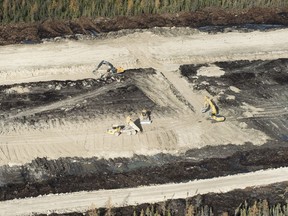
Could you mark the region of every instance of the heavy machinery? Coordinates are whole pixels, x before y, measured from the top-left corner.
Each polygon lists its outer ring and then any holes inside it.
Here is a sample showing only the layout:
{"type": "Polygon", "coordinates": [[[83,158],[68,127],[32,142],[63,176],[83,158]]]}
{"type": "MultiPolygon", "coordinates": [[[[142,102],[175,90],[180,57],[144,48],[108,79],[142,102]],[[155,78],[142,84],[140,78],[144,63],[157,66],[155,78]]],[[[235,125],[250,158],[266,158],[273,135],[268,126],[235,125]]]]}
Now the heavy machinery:
{"type": "Polygon", "coordinates": [[[225,121],[225,117],[224,116],[220,116],[218,113],[218,108],[217,106],[212,99],[207,96],[205,96],[204,107],[202,109],[202,113],[204,113],[211,109],[211,112],[209,112],[210,116],[210,118],[218,122],[222,122],[225,121]]]}
{"type": "Polygon", "coordinates": [[[111,125],[113,126],[109,129],[107,129],[107,133],[113,135],[118,136],[123,133],[126,133],[128,135],[136,135],[138,131],[139,132],[140,132],[140,128],[133,122],[130,116],[129,115],[126,119],[126,125],[111,125]]]}
{"type": "Polygon", "coordinates": [[[143,109],[140,114],[140,124],[150,124],[152,123],[151,118],[150,116],[151,112],[146,110],[147,109],[143,109]]]}
{"type": "Polygon", "coordinates": [[[103,60],[97,65],[99,66],[95,67],[97,68],[93,70],[93,74],[95,74],[96,75],[100,67],[101,68],[104,64],[107,68],[107,69],[106,73],[102,74],[100,78],[106,78],[111,77],[115,75],[120,74],[126,71],[121,67],[117,67],[119,68],[114,67],[110,62],[103,60]]]}

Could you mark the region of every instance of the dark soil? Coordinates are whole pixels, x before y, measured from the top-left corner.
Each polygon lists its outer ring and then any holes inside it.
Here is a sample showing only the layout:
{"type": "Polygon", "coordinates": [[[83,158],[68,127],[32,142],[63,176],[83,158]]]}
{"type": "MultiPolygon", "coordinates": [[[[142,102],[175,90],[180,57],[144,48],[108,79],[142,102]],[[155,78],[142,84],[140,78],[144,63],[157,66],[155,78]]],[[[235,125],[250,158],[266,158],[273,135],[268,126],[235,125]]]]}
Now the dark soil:
{"type": "MultiPolygon", "coordinates": [[[[240,105],[245,102],[256,107],[261,107],[267,110],[269,117],[262,115],[238,120],[246,123],[249,127],[256,128],[271,136],[271,141],[259,147],[253,145],[249,143],[241,146],[229,145],[188,150],[184,155],[178,157],[169,155],[161,154],[153,156],[135,156],[131,158],[119,158],[108,160],[93,158],[88,159],[78,158],[61,158],[57,160],[48,160],[44,158],[39,158],[26,165],[9,167],[5,166],[0,167],[0,200],[5,200],[35,196],[43,194],[72,192],[86,190],[111,189],[137,186],[142,185],[185,182],[195,179],[202,179],[248,172],[264,169],[287,166],[288,156],[287,137],[287,115],[282,106],[286,107],[286,102],[288,98],[286,77],[287,73],[288,58],[270,61],[254,61],[216,62],[215,64],[224,70],[225,74],[220,77],[207,77],[197,76],[197,71],[202,65],[185,65],[180,67],[182,75],[199,89],[206,89],[212,94],[221,96],[218,104],[221,110],[225,111],[227,119],[236,115],[243,116],[243,109],[240,105]],[[236,99],[231,102],[219,93],[224,90],[225,95],[234,95],[236,99]],[[232,85],[242,90],[240,94],[228,88],[232,85]],[[210,85],[203,85],[202,81],[210,82],[210,85]],[[281,112],[276,115],[274,107],[281,112]]],[[[101,88],[108,87],[112,83],[113,88],[95,97],[90,97],[82,108],[68,109],[67,114],[59,109],[52,109],[44,113],[40,113],[30,118],[29,116],[12,119],[16,121],[21,121],[25,123],[51,117],[68,119],[81,109],[81,116],[88,116],[98,112],[102,115],[125,110],[128,101],[131,107],[137,109],[144,104],[153,109],[157,108],[134,83],[132,78],[138,79],[155,74],[153,69],[139,69],[130,71],[122,76],[119,83],[113,79],[103,80],[56,81],[21,84],[1,87],[2,112],[13,117],[15,110],[23,108],[23,112],[38,106],[43,106],[76,98],[85,94],[89,94],[101,88]],[[18,94],[14,92],[12,97],[4,92],[12,87],[21,87],[30,89],[29,93],[18,94]],[[16,104],[24,98],[23,104],[16,104]],[[135,96],[138,100],[132,100],[135,96]]],[[[209,197],[204,200],[210,200],[207,205],[215,206],[209,197]]],[[[218,206],[225,206],[224,201],[219,201],[218,206]]],[[[241,202],[246,199],[244,191],[241,202]]],[[[232,203],[234,199],[230,198],[232,203]]]]}
{"type": "Polygon", "coordinates": [[[282,141],[286,140],[288,124],[288,114],[287,109],[288,93],[287,89],[288,85],[288,59],[276,59],[278,60],[262,61],[263,60],[250,61],[216,62],[214,64],[224,70],[225,74],[220,77],[215,77],[197,76],[197,71],[201,66],[209,66],[205,64],[197,65],[184,65],[180,67],[181,74],[189,80],[193,85],[196,90],[205,89],[212,95],[219,98],[217,104],[220,108],[220,112],[226,112],[227,118],[229,118],[229,114],[235,118],[241,117],[238,120],[246,123],[253,128],[263,131],[267,134],[274,140],[282,141]],[[261,110],[258,113],[245,117],[244,112],[248,110],[243,105],[248,104],[261,110]],[[239,93],[232,91],[229,87],[231,86],[237,87],[240,91],[239,93]],[[235,96],[234,100],[227,97],[227,95],[235,96]]]}
{"type": "Polygon", "coordinates": [[[186,182],[196,179],[203,179],[229,175],[240,173],[245,173],[262,169],[283,167],[287,165],[288,157],[288,147],[268,148],[261,147],[248,151],[238,151],[228,157],[222,158],[217,157],[201,160],[197,162],[193,162],[186,156],[176,157],[162,154],[151,157],[139,156],[135,156],[131,159],[125,158],[120,158],[108,160],[94,158],[90,159],[74,158],[61,158],[57,160],[48,160],[44,158],[39,158],[26,165],[13,167],[5,166],[1,167],[2,184],[0,190],[0,200],[5,200],[35,196],[52,193],[60,193],[73,192],[85,190],[112,189],[138,186],[143,185],[186,182]]]}
{"type": "Polygon", "coordinates": [[[190,27],[194,28],[203,27],[199,29],[207,32],[224,31],[225,27],[233,27],[229,30],[234,30],[240,28],[232,26],[242,26],[247,30],[255,29],[253,25],[246,25],[249,24],[262,24],[256,28],[259,30],[263,30],[275,27],[269,25],[281,25],[276,27],[281,27],[287,26],[288,22],[288,9],[260,8],[254,8],[247,10],[224,10],[213,8],[208,8],[199,11],[187,13],[148,15],[144,14],[140,16],[128,17],[116,17],[114,18],[98,17],[94,19],[82,18],[67,21],[51,20],[29,24],[27,23],[21,23],[4,25],[0,26],[0,45],[3,45],[19,43],[36,43],[41,42],[42,39],[68,36],[72,39],[77,39],[76,35],[81,34],[96,37],[103,33],[125,29],[145,29],[155,27],[190,27]]]}
{"type": "Polygon", "coordinates": [[[134,80],[140,77],[144,79],[147,76],[155,74],[154,69],[137,69],[130,70],[121,75],[106,79],[88,79],[72,81],[52,81],[32,83],[23,83],[10,85],[0,86],[0,95],[1,103],[0,110],[5,124],[17,122],[32,125],[36,123],[43,122],[53,119],[61,119],[79,121],[90,118],[108,115],[112,113],[115,115],[126,113],[136,113],[144,107],[152,112],[160,108],[143,93],[135,84],[134,80]],[[11,91],[16,88],[21,89],[29,89],[25,92],[11,91]],[[45,107],[57,103],[60,105],[45,110],[45,107]],[[36,110],[40,107],[44,107],[40,112],[36,110]],[[102,92],[98,93],[102,88],[102,92]],[[31,112],[35,108],[35,112],[31,112]],[[6,120],[8,116],[10,119],[6,120]],[[79,98],[76,100],[72,99],[79,98]]]}

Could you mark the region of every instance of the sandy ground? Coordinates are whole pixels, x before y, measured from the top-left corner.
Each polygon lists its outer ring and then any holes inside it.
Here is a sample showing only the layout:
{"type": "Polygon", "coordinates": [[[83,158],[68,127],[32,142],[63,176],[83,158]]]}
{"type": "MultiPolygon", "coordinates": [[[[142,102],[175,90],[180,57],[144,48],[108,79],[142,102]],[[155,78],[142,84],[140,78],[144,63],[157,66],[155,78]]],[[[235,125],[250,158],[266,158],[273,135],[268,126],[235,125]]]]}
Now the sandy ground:
{"type": "Polygon", "coordinates": [[[8,201],[0,202],[1,213],[7,216],[24,215],[30,215],[33,213],[61,213],[77,211],[78,212],[83,212],[89,210],[90,208],[111,207],[120,207],[130,205],[135,205],[143,203],[150,203],[161,202],[170,199],[174,199],[185,198],[199,194],[205,194],[209,192],[213,192],[217,193],[230,191],[234,189],[242,189],[253,186],[256,187],[284,181],[288,181],[288,168],[279,168],[245,174],[241,174],[204,180],[198,180],[186,183],[158,185],[143,187],[101,191],[81,192],[66,194],[58,194],[22,199],[17,199],[8,201]]]}
{"type": "MultiPolygon", "coordinates": [[[[192,148],[200,148],[206,145],[233,144],[244,144],[248,142],[258,145],[265,143],[269,137],[261,132],[253,129],[240,127],[234,116],[227,116],[227,120],[223,123],[213,124],[207,119],[207,115],[200,112],[206,92],[199,92],[195,93],[189,83],[177,73],[179,66],[185,64],[245,59],[271,59],[283,57],[288,57],[288,30],[276,30],[278,31],[242,33],[235,32],[229,33],[210,34],[202,33],[186,34],[182,36],[154,34],[150,32],[136,33],[119,37],[85,41],[66,41],[29,45],[12,45],[1,47],[0,52],[0,85],[17,83],[53,80],[73,80],[96,77],[91,72],[97,64],[103,59],[110,61],[116,66],[127,68],[153,67],[158,71],[157,79],[144,81],[139,79],[138,85],[148,97],[160,106],[175,106],[179,110],[176,116],[159,115],[153,116],[153,124],[144,126],[145,132],[134,136],[125,136],[115,137],[105,133],[107,127],[119,120],[112,116],[106,116],[89,121],[75,124],[67,122],[52,125],[40,130],[18,126],[11,128],[1,128],[0,150],[0,165],[9,164],[21,164],[26,163],[37,157],[46,157],[54,159],[61,157],[77,156],[84,157],[98,156],[107,158],[111,157],[130,156],[136,153],[149,155],[161,152],[166,152],[176,154],[192,148]],[[194,112],[175,97],[169,90],[161,89],[164,85],[168,88],[171,84],[185,101],[193,107],[194,112]],[[155,87],[147,91],[144,86],[148,84],[155,87]],[[157,100],[160,92],[164,92],[162,100],[157,100]]],[[[199,73],[208,76],[219,76],[223,72],[218,68],[212,65],[210,67],[202,68],[199,73]]],[[[49,106],[54,107],[60,105],[56,103],[49,106]]],[[[28,113],[19,113],[20,117],[28,113]]]]}
{"type": "Polygon", "coordinates": [[[184,29],[185,35],[157,35],[150,32],[136,33],[120,37],[97,40],[85,41],[65,41],[53,43],[48,42],[43,44],[25,45],[12,45],[1,47],[0,52],[1,79],[0,84],[6,84],[46,80],[58,80],[94,78],[92,71],[97,64],[103,59],[110,61],[116,66],[122,66],[125,68],[151,67],[165,69],[165,71],[174,71],[178,69],[180,64],[203,63],[219,61],[246,59],[250,60],[257,59],[271,59],[283,57],[287,57],[288,53],[287,48],[288,48],[287,29],[267,32],[260,32],[240,33],[236,32],[212,34],[202,33],[196,33],[188,29],[184,29]],[[191,35],[186,34],[190,31],[191,35]]]}

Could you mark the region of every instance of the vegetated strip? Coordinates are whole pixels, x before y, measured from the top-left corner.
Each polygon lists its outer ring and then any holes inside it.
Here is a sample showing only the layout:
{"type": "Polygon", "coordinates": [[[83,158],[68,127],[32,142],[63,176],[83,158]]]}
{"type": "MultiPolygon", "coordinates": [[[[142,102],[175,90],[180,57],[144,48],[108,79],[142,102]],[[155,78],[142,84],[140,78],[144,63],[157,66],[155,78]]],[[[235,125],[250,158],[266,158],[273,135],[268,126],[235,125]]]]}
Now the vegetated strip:
{"type": "MultiPolygon", "coordinates": [[[[4,1],[9,2],[9,6],[4,9],[4,15],[1,21],[8,24],[3,24],[0,28],[0,45],[20,43],[28,43],[28,44],[41,42],[43,38],[67,37],[71,39],[78,39],[79,34],[98,37],[100,33],[118,31],[124,29],[144,29],[156,27],[190,27],[194,28],[208,26],[230,26],[250,24],[257,24],[288,25],[288,9],[283,6],[288,4],[285,0],[279,1],[280,7],[274,8],[267,5],[260,8],[255,5],[255,1],[241,0],[248,2],[242,4],[253,6],[239,9],[232,7],[229,11],[226,6],[224,10],[218,7],[211,8],[207,8],[208,5],[204,5],[203,9],[191,12],[191,8],[178,11],[174,11],[175,7],[168,4],[166,9],[164,6],[160,11],[156,11],[151,14],[147,13],[143,14],[143,9],[138,13],[133,14],[130,9],[128,14],[110,18],[108,14],[104,12],[102,7],[99,14],[95,13],[89,14],[88,11],[96,7],[89,7],[76,15],[76,13],[71,11],[63,12],[71,7],[65,7],[61,1],[58,1],[59,7],[50,10],[45,9],[49,1],[40,7],[35,7],[38,9],[31,15],[24,10],[25,6],[15,7],[18,4],[14,1],[4,1]],[[41,12],[41,16],[36,15],[41,12]],[[50,19],[46,20],[48,16],[50,19]],[[23,19],[26,21],[24,24],[23,19]]],[[[107,13],[115,13],[109,7],[107,13]]],[[[139,10],[140,6],[135,6],[135,10],[139,10]]],[[[33,7],[38,4],[34,2],[33,7]]],[[[217,1],[208,1],[212,3],[217,1]]],[[[232,1],[223,1],[227,3],[232,1]]],[[[121,6],[121,12],[124,11],[121,6]]],[[[239,1],[240,6],[242,1],[239,1]]]]}
{"type": "Polygon", "coordinates": [[[45,20],[47,17],[51,17],[55,19],[73,19],[81,17],[110,16],[132,16],[144,14],[149,15],[154,14],[188,12],[209,8],[226,9],[224,10],[233,9],[235,10],[240,9],[249,9],[257,7],[262,8],[284,8],[288,6],[287,0],[267,1],[254,1],[246,0],[224,1],[213,1],[209,0],[191,1],[180,1],[176,0],[166,1],[156,1],[152,0],[146,1],[138,1],[134,0],[124,1],[113,0],[101,2],[96,1],[96,2],[87,0],[65,1],[48,1],[44,3],[40,1],[29,0],[15,1],[5,1],[0,5],[1,17],[1,23],[18,22],[32,22],[45,20]]]}
{"type": "Polygon", "coordinates": [[[64,212],[62,213],[68,212],[76,207],[78,211],[83,212],[88,210],[92,202],[96,208],[107,206],[107,201],[114,207],[133,205],[146,202],[150,203],[159,202],[171,197],[176,199],[181,198],[186,198],[188,194],[205,194],[211,192],[226,192],[235,189],[243,189],[250,186],[258,186],[270,184],[278,182],[288,181],[288,167],[285,168],[271,169],[263,171],[263,170],[250,173],[236,175],[202,180],[198,180],[186,183],[158,185],[143,187],[114,190],[105,190],[67,194],[53,195],[22,199],[0,202],[0,209],[6,216],[16,214],[28,214],[33,212],[44,213],[49,211],[64,212]],[[49,203],[53,200],[53,206],[49,203]]]}

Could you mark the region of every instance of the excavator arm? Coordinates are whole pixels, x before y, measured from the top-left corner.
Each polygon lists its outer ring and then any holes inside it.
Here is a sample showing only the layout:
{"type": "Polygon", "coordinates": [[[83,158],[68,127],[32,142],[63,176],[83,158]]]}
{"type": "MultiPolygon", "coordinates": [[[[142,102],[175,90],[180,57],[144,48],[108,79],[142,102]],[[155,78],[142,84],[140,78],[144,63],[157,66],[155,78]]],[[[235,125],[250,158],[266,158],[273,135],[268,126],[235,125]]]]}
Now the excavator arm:
{"type": "MultiPolygon", "coordinates": [[[[102,60],[98,65],[96,68],[96,69],[93,70],[93,74],[94,72],[95,76],[99,68],[103,65],[107,65],[108,67],[107,73],[111,73],[111,75],[121,73],[125,72],[123,71],[125,70],[121,67],[117,67],[119,68],[114,67],[113,64],[112,64],[109,62],[105,60],[102,60]]],[[[104,75],[106,74],[102,75],[102,76],[106,76],[104,75]]]]}
{"type": "Polygon", "coordinates": [[[218,115],[218,110],[216,105],[209,97],[205,96],[204,107],[203,106],[202,111],[203,113],[209,111],[207,110],[211,109],[211,112],[210,117],[214,120],[218,122],[221,122],[225,121],[225,117],[223,116],[218,115]]]}
{"type": "Polygon", "coordinates": [[[117,70],[110,62],[103,60],[97,65],[99,66],[95,67],[97,68],[93,70],[94,75],[95,74],[99,68],[103,65],[107,65],[109,67],[107,72],[111,72],[110,71],[113,73],[114,71],[116,73],[117,70]]]}

